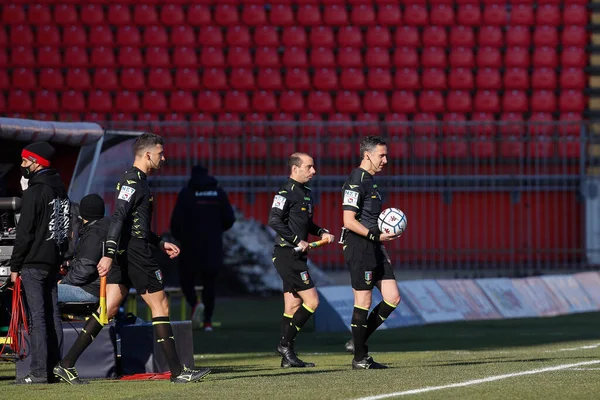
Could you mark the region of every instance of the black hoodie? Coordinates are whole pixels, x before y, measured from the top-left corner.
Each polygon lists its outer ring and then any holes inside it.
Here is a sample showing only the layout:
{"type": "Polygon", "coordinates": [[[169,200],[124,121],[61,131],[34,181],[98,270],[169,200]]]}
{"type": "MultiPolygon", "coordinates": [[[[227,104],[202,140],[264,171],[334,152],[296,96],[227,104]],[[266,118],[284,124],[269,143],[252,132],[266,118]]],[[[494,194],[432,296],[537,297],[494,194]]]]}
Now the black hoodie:
{"type": "Polygon", "coordinates": [[[79,232],[79,238],[76,245],[73,261],[70,263],[68,272],[62,280],[61,283],[80,287],[94,296],[99,297],[100,282],[97,270],[97,265],[103,254],[103,247],[111,221],[111,217],[106,217],[95,221],[91,221],[82,226],[79,232]]]}
{"type": "Polygon", "coordinates": [[[222,238],[223,232],[231,228],[235,221],[234,213],[226,193],[219,187],[216,179],[208,174],[206,169],[201,166],[195,166],[192,171],[192,175],[187,187],[180,191],[171,219],[171,233],[181,244],[181,263],[195,265],[208,269],[221,267],[223,260],[223,243],[222,238]]]}
{"type": "Polygon", "coordinates": [[[25,268],[35,268],[53,272],[57,272],[68,246],[68,238],[70,227],[70,202],[67,196],[67,191],[56,170],[49,168],[37,172],[29,179],[28,188],[23,194],[21,204],[20,217],[16,231],[16,238],[10,262],[11,272],[18,272],[25,268]]]}

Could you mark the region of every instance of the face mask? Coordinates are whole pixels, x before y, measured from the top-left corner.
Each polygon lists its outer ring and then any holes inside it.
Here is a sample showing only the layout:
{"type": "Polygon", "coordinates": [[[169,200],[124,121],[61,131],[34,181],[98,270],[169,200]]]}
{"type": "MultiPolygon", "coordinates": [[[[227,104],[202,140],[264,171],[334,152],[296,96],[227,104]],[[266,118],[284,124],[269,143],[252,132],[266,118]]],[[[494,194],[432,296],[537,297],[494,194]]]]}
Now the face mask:
{"type": "Polygon", "coordinates": [[[27,190],[28,186],[28,179],[24,177],[23,176],[20,180],[20,184],[23,191],[27,190]]]}
{"type": "Polygon", "coordinates": [[[29,179],[32,173],[31,172],[29,168],[31,167],[23,167],[21,166],[20,168],[22,176],[27,179],[29,179]]]}

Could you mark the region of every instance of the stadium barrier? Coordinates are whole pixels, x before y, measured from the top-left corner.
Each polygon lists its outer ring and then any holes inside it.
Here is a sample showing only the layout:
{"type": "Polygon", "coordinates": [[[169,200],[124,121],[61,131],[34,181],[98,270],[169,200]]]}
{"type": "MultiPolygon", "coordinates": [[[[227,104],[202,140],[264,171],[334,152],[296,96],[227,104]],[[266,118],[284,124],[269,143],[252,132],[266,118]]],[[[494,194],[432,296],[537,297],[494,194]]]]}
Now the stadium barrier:
{"type": "MultiPolygon", "coordinates": [[[[287,177],[286,159],[292,151],[305,151],[314,156],[317,174],[311,183],[316,204],[315,221],[338,234],[341,226],[341,186],[351,170],[359,165],[359,142],[366,134],[379,134],[387,140],[389,157],[387,169],[376,177],[384,197],[384,205],[401,208],[409,218],[405,236],[387,246],[395,267],[416,270],[437,270],[465,272],[475,278],[483,270],[496,270],[514,276],[526,276],[542,272],[579,271],[600,264],[600,177],[595,173],[597,140],[586,123],[576,120],[556,122],[442,122],[426,123],[402,122],[221,122],[116,122],[103,124],[106,128],[157,132],[164,135],[167,162],[160,172],[151,177],[156,207],[154,227],[159,233],[168,233],[171,213],[179,190],[187,183],[191,169],[197,163],[203,163],[228,192],[232,203],[247,215],[266,223],[273,194],[287,177]]],[[[75,199],[83,193],[96,192],[102,194],[111,210],[117,177],[131,164],[131,138],[107,134],[96,156],[93,147],[83,151],[88,162],[80,162],[73,181],[75,199]]],[[[338,247],[330,246],[314,253],[314,262],[329,270],[344,270],[343,261],[338,247]]]]}

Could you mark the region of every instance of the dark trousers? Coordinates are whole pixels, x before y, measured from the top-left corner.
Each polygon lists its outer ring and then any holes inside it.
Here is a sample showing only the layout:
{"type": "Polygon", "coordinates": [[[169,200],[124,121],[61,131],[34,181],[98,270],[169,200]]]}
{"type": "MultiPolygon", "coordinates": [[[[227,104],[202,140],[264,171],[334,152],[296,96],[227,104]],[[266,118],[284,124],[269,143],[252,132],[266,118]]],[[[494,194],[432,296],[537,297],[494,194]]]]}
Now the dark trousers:
{"type": "Polygon", "coordinates": [[[61,359],[63,339],[62,323],[57,301],[57,286],[55,274],[43,270],[31,268],[24,268],[21,272],[21,278],[29,317],[30,345],[29,351],[31,359],[31,374],[37,377],[51,377],[53,368],[61,359]]]}
{"type": "Polygon", "coordinates": [[[203,289],[201,294],[202,302],[204,305],[204,322],[211,322],[215,306],[216,291],[215,288],[215,281],[218,274],[216,270],[206,270],[202,269],[197,265],[193,265],[181,262],[179,271],[180,281],[182,292],[187,302],[192,309],[197,305],[197,296],[194,287],[195,287],[196,277],[199,276],[203,286],[203,289]]]}

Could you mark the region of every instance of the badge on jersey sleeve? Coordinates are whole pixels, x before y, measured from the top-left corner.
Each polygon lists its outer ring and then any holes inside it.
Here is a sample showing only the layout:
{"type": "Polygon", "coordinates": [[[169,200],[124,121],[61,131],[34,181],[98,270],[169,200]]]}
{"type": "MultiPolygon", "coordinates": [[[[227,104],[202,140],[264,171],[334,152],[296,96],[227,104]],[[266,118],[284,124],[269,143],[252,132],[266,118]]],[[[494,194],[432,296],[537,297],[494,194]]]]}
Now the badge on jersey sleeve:
{"type": "Polygon", "coordinates": [[[118,199],[123,200],[129,202],[136,190],[133,188],[129,186],[122,186],[119,193],[118,198],[118,199]]]}
{"type": "Polygon", "coordinates": [[[275,195],[272,206],[272,208],[277,208],[283,211],[286,200],[286,198],[280,195],[275,195]]]}
{"type": "Polygon", "coordinates": [[[354,207],[358,208],[357,202],[358,203],[359,194],[357,191],[349,190],[345,190],[344,192],[343,205],[353,206],[354,207]]]}

